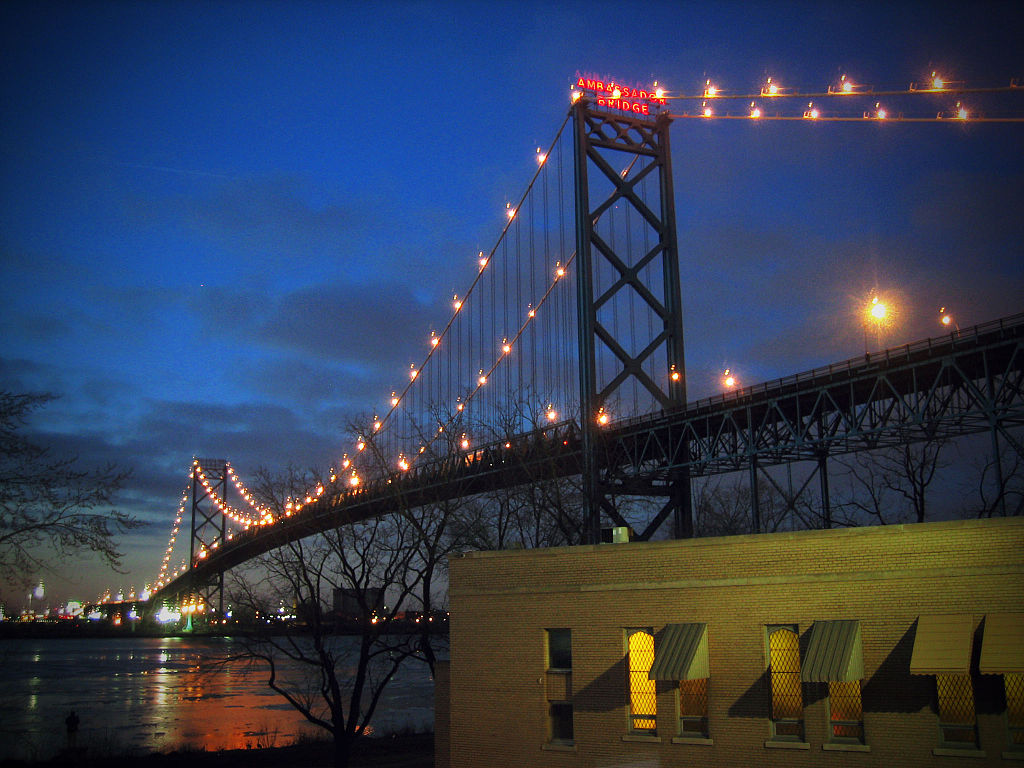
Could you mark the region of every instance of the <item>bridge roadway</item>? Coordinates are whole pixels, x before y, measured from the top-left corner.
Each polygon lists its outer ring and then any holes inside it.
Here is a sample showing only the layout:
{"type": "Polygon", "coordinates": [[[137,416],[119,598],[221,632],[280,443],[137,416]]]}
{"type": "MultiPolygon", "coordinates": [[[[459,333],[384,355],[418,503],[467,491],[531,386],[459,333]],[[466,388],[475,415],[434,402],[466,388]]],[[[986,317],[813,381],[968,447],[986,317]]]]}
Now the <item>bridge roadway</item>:
{"type": "MultiPolygon", "coordinates": [[[[694,477],[794,461],[821,460],[829,456],[890,445],[995,430],[1022,456],[1024,447],[1009,428],[1024,425],[1024,313],[690,403],[680,411],[656,413],[603,427],[597,457],[606,486],[619,493],[656,493],[684,466],[694,477]]],[[[356,490],[330,485],[322,496],[291,517],[238,534],[153,595],[154,601],[184,593],[233,567],[284,544],[324,530],[392,512],[530,482],[581,473],[580,426],[570,420],[417,466],[410,471],[370,480],[356,490]]]]}

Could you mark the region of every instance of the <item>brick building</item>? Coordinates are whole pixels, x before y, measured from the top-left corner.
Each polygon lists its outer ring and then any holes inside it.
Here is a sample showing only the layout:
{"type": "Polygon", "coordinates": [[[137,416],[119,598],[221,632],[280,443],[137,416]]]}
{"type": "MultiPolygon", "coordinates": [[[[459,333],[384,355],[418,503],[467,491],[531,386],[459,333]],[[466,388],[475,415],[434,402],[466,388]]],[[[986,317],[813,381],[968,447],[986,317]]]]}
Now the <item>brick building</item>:
{"type": "Polygon", "coordinates": [[[451,560],[451,662],[438,690],[438,768],[581,766],[863,766],[1024,765],[1024,694],[1024,518],[1008,518],[535,550],[471,553],[451,560]]]}

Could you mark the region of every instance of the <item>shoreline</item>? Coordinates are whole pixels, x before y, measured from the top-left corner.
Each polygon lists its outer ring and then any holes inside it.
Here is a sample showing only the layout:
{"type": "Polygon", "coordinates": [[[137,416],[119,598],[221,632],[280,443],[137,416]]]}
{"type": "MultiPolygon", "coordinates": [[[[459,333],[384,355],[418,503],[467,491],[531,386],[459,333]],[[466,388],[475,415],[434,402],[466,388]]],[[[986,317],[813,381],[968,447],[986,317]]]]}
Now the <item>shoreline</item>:
{"type": "MultiPolygon", "coordinates": [[[[330,767],[333,763],[333,743],[324,739],[285,746],[250,749],[208,751],[201,749],[190,749],[142,754],[89,754],[88,747],[72,751],[66,750],[47,760],[33,761],[13,759],[0,760],[0,768],[22,768],[46,766],[79,766],[89,768],[121,764],[151,768],[274,768],[294,766],[305,768],[330,767]]],[[[428,733],[395,735],[382,737],[365,737],[356,742],[349,765],[356,768],[434,768],[434,736],[428,733]]]]}

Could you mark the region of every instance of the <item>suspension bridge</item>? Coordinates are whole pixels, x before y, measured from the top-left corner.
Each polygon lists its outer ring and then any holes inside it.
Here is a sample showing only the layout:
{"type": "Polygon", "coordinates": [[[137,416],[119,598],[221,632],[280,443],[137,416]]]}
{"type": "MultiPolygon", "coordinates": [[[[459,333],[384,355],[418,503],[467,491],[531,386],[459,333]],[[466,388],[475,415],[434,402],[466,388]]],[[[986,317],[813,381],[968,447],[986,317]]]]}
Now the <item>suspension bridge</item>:
{"type": "MultiPolygon", "coordinates": [[[[195,459],[152,598],[153,604],[187,595],[223,614],[223,572],[286,543],[355,521],[548,479],[576,478],[581,489],[581,542],[599,542],[603,525],[636,528],[638,538],[693,535],[692,478],[743,471],[749,479],[752,530],[762,530],[758,488],[769,482],[791,508],[815,483],[820,526],[831,526],[829,461],[852,452],[987,432],[998,473],[1007,450],[1024,458],[1019,429],[1024,423],[1024,313],[948,333],[703,399],[688,402],[670,140],[672,121],[684,118],[1001,121],[1019,118],[968,115],[962,104],[928,119],[884,110],[879,99],[894,92],[865,92],[845,79],[821,94],[791,93],[795,100],[864,97],[875,106],[846,115],[813,106],[793,114],[771,113],[756,103],[783,96],[769,81],[759,93],[730,96],[753,105],[739,114],[715,113],[719,94],[712,84],[691,97],[695,110],[669,109],[673,97],[654,87],[639,90],[580,76],[568,115],[549,146],[536,148],[537,169],[521,198],[508,203],[505,225],[491,250],[478,253],[478,267],[464,292],[453,294],[448,319],[424,336],[422,357],[351,438],[351,444],[324,480],[276,509],[261,505],[224,459],[195,459]],[[796,462],[811,468],[802,482],[784,488],[767,468],[796,462]],[[180,570],[171,565],[179,534],[190,546],[180,570]],[[626,513],[623,499],[645,499],[643,520],[626,513]]],[[[974,92],[935,80],[901,94],[974,92]]]]}

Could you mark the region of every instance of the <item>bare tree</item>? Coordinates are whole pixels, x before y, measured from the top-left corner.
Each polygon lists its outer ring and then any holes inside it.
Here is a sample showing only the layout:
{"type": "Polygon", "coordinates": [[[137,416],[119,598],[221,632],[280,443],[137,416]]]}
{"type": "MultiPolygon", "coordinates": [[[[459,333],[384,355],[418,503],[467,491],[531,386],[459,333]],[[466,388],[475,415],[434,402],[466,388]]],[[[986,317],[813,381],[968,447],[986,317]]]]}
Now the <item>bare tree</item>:
{"type": "MultiPolygon", "coordinates": [[[[752,493],[746,473],[734,473],[726,475],[716,475],[695,483],[694,514],[694,530],[696,536],[720,536],[753,533],[752,493]]],[[[801,520],[790,515],[790,507],[774,483],[763,483],[759,484],[758,497],[762,530],[768,532],[805,527],[801,520]]]]}
{"type": "Polygon", "coordinates": [[[980,518],[1007,515],[1012,516],[1024,514],[1024,460],[1014,445],[1001,457],[991,456],[980,465],[976,463],[974,469],[974,503],[962,510],[962,515],[980,518]]]}
{"type": "Polygon", "coordinates": [[[32,414],[55,399],[53,395],[0,392],[0,578],[9,583],[26,583],[42,569],[52,568],[54,556],[63,558],[86,551],[95,553],[116,571],[120,568],[122,555],[115,541],[116,534],[141,526],[141,522],[126,514],[115,510],[101,512],[97,509],[108,505],[130,474],[111,465],[95,469],[82,469],[75,458],[57,458],[48,449],[33,443],[20,432],[32,414]]]}
{"type": "Polygon", "coordinates": [[[848,496],[839,506],[841,523],[849,525],[872,524],[886,524],[911,521],[924,523],[928,513],[927,490],[939,469],[946,465],[939,460],[946,441],[940,438],[913,443],[907,443],[876,451],[854,453],[850,459],[838,459],[838,463],[847,469],[848,496]]]}
{"type": "Polygon", "coordinates": [[[415,551],[411,540],[416,535],[397,514],[355,522],[293,542],[260,557],[253,566],[233,575],[231,598],[236,609],[255,618],[273,616],[281,604],[293,609],[301,627],[301,632],[275,632],[273,624],[256,622],[242,637],[242,648],[225,661],[245,661],[266,672],[268,685],[311,723],[331,734],[335,767],[347,767],[355,743],[368,729],[386,686],[402,664],[417,652],[413,636],[390,631],[398,613],[404,609],[422,577],[410,566],[415,551]],[[327,606],[337,593],[358,605],[357,615],[346,626],[355,631],[355,636],[337,636],[337,618],[327,606]]]}
{"type": "Polygon", "coordinates": [[[580,512],[582,505],[579,478],[563,475],[553,462],[542,460],[547,454],[554,458],[561,450],[557,436],[566,430],[564,418],[555,423],[549,417],[542,398],[521,397],[509,403],[491,422],[476,424],[475,431],[498,448],[502,461],[521,481],[516,484],[499,487],[484,494],[467,510],[470,514],[461,516],[458,534],[466,544],[476,549],[489,550],[513,548],[532,548],[578,544],[582,542],[584,529],[580,512]],[[507,452],[502,450],[503,445],[509,446],[507,452]]]}

